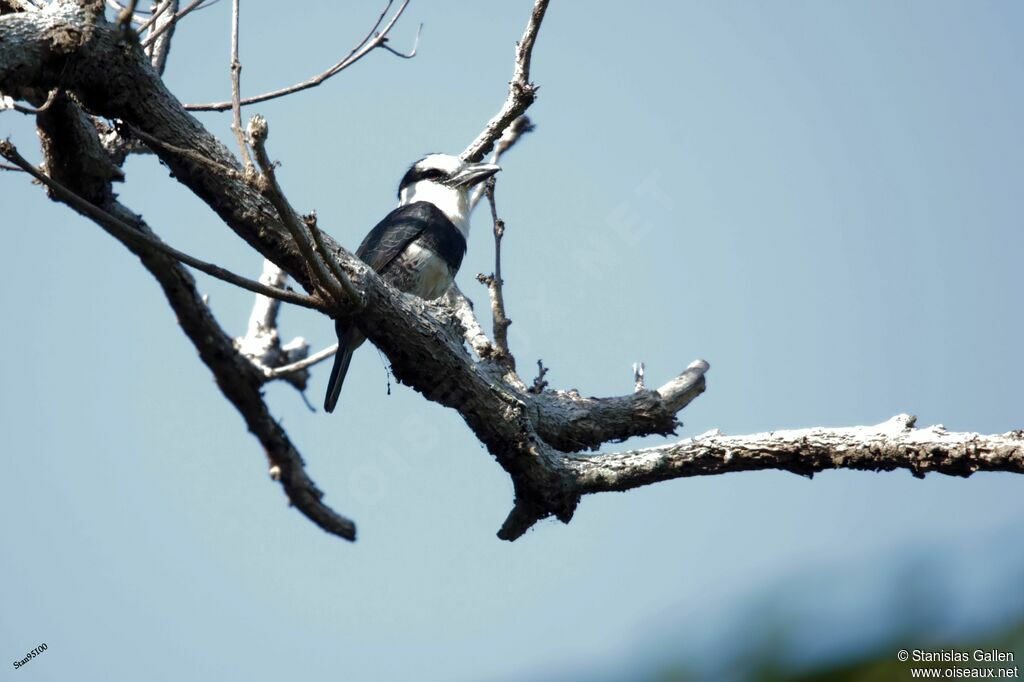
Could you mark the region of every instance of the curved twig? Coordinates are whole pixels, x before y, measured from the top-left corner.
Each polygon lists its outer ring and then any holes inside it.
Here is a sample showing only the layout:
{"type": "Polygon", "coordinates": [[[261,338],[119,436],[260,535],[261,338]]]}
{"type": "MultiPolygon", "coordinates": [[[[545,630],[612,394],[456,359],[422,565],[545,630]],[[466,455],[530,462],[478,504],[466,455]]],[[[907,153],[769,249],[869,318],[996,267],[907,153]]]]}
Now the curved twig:
{"type": "Polygon", "coordinates": [[[22,113],[31,115],[43,113],[51,107],[60,91],[59,88],[52,88],[49,92],[47,97],[43,104],[38,107],[27,106],[19,104],[11,99],[9,106],[12,110],[22,113]]]}
{"type": "Polygon", "coordinates": [[[412,50],[408,53],[403,53],[393,48],[388,44],[386,39],[381,43],[379,47],[402,59],[410,59],[416,56],[419,46],[423,23],[419,23],[412,50]]]}
{"type": "Polygon", "coordinates": [[[338,344],[334,344],[303,359],[290,364],[271,369],[267,373],[268,378],[279,378],[292,373],[306,369],[334,356],[337,352],[338,348],[338,344]]]}
{"type": "MultiPolygon", "coordinates": [[[[392,18],[380,32],[376,31],[394,0],[390,0],[371,31],[347,56],[325,71],[303,82],[259,95],[240,100],[240,107],[282,97],[315,87],[354,64],[376,48],[385,46],[387,36],[404,12],[411,0],[404,0],[392,18]]],[[[204,104],[185,104],[184,108],[191,111],[225,111],[232,108],[232,101],[204,104]]],[[[409,58],[389,48],[388,50],[404,58],[409,58]]]]}

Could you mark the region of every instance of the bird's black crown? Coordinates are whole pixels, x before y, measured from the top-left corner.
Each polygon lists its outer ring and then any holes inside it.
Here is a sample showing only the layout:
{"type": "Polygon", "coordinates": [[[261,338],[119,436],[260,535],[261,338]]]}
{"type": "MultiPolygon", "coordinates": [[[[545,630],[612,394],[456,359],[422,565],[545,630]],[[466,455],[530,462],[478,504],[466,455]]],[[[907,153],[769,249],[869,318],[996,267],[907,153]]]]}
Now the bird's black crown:
{"type": "Polygon", "coordinates": [[[421,162],[432,155],[427,156],[415,162],[407,171],[400,182],[398,190],[399,195],[404,188],[423,180],[443,180],[449,178],[449,173],[440,168],[430,167],[425,168],[420,166],[421,162]]]}

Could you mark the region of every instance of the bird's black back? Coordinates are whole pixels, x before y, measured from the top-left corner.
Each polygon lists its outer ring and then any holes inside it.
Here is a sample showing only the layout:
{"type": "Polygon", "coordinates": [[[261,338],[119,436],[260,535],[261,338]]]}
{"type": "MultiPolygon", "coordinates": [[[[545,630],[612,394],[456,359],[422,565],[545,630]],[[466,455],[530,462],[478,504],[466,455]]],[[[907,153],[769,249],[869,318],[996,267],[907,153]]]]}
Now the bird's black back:
{"type": "Polygon", "coordinates": [[[398,207],[382,219],[367,235],[356,251],[356,255],[379,273],[383,273],[412,242],[419,239],[421,245],[435,252],[445,260],[453,274],[457,272],[466,251],[466,241],[462,234],[441,210],[431,202],[421,201],[398,207]]]}

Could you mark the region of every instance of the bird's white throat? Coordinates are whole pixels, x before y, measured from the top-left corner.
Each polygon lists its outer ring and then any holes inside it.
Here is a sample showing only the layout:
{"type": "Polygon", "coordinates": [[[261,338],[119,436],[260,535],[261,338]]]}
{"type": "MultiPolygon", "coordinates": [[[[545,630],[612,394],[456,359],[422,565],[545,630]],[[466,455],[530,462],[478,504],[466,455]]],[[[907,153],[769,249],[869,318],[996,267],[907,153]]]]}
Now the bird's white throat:
{"type": "Polygon", "coordinates": [[[422,180],[402,189],[400,195],[400,205],[404,206],[415,202],[424,201],[430,202],[443,212],[468,241],[468,235],[470,226],[469,215],[469,203],[468,192],[464,189],[457,189],[445,186],[433,180],[422,180]]]}

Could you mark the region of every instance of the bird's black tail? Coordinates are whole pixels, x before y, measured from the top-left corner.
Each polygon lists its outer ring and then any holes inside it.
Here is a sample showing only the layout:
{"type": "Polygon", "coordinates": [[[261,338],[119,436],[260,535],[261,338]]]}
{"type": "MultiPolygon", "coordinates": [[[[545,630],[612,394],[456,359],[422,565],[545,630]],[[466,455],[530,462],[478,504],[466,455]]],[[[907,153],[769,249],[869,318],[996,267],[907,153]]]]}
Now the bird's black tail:
{"type": "Polygon", "coordinates": [[[354,336],[359,333],[355,329],[350,330],[337,321],[335,325],[338,338],[339,347],[334,359],[334,363],[330,375],[324,405],[325,412],[331,413],[336,406],[350,363],[352,355],[359,344],[354,342],[354,336]]]}

